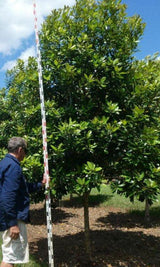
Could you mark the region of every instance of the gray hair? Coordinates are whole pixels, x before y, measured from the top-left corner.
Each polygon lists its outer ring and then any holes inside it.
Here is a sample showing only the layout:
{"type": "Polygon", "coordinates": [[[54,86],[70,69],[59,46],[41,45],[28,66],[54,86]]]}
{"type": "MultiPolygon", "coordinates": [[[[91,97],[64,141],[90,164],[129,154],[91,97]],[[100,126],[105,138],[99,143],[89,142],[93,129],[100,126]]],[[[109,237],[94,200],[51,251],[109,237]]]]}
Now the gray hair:
{"type": "Polygon", "coordinates": [[[23,138],[19,137],[13,137],[9,140],[8,145],[8,151],[9,153],[13,153],[16,152],[19,147],[21,147],[25,149],[27,149],[27,143],[23,138]]]}

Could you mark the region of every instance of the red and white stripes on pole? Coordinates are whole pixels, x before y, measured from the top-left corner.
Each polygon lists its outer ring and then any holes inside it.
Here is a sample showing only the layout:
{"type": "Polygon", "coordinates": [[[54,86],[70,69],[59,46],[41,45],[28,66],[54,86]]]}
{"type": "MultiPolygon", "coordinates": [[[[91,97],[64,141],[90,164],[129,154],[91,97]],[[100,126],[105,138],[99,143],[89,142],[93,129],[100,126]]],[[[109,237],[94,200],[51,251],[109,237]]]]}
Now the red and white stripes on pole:
{"type": "Polygon", "coordinates": [[[46,215],[47,223],[48,243],[48,249],[49,265],[50,267],[54,267],[54,263],[53,244],[52,225],[51,210],[51,201],[49,187],[49,175],[48,160],[47,141],[46,121],[45,109],[44,100],[43,80],[42,75],[42,69],[41,58],[40,47],[38,31],[37,21],[36,4],[36,0],[33,0],[33,11],[35,23],[35,34],[36,40],[37,56],[38,68],[39,86],[39,90],[41,107],[42,127],[43,146],[44,166],[44,173],[47,180],[46,185],[46,215]]]}

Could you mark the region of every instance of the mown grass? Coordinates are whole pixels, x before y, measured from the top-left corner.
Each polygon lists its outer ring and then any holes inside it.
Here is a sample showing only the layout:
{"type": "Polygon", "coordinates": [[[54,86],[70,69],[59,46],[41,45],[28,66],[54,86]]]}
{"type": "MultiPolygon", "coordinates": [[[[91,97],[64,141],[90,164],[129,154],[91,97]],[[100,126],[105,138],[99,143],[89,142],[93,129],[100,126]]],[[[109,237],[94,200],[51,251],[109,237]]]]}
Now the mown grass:
{"type": "Polygon", "coordinates": [[[37,263],[31,256],[30,262],[26,264],[20,264],[14,265],[17,267],[47,267],[48,265],[49,264],[41,263],[37,263]]]}
{"type": "MultiPolygon", "coordinates": [[[[100,193],[97,189],[93,189],[90,196],[89,201],[89,206],[110,207],[120,208],[121,210],[126,211],[132,213],[143,214],[145,209],[145,203],[139,201],[135,199],[134,203],[130,202],[129,198],[126,198],[125,196],[117,194],[118,193],[113,193],[109,185],[103,184],[102,183],[100,193]]],[[[75,195],[72,196],[72,201],[70,201],[70,196],[68,195],[64,197],[63,198],[60,205],[65,206],[69,206],[73,205],[78,206],[82,206],[82,198],[75,195]]],[[[151,216],[153,213],[154,215],[155,216],[159,216],[160,212],[160,197],[159,195],[158,201],[154,203],[150,209],[151,216]]]]}
{"type": "Polygon", "coordinates": [[[104,184],[101,186],[101,190],[100,193],[95,189],[92,190],[91,195],[91,202],[93,197],[94,196],[99,197],[103,196],[107,196],[107,197],[106,201],[102,202],[99,206],[110,206],[123,209],[126,210],[143,210],[144,208],[144,203],[141,202],[137,200],[134,201],[134,203],[130,202],[129,198],[126,198],[125,196],[117,194],[118,193],[113,193],[109,185],[104,184]]]}
{"type": "MultiPolygon", "coordinates": [[[[127,198],[124,196],[120,195],[116,193],[113,193],[109,185],[102,184],[100,193],[95,189],[92,190],[91,195],[91,202],[93,197],[94,196],[102,198],[102,196],[107,197],[107,199],[103,202],[101,202],[99,206],[111,206],[119,208],[130,211],[134,211],[137,210],[141,211],[145,209],[145,203],[143,202],[141,202],[135,199],[134,203],[130,202],[129,198],[127,198]]],[[[158,201],[153,204],[151,209],[154,209],[159,207],[160,201],[160,195],[158,198],[158,201]]]]}

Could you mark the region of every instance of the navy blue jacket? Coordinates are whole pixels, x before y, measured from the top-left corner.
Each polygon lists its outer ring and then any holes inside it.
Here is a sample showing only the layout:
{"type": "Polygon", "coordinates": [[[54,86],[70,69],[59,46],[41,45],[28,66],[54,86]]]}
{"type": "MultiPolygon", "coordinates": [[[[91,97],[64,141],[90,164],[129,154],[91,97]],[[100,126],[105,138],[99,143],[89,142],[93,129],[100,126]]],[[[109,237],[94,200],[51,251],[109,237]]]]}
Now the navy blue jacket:
{"type": "Polygon", "coordinates": [[[0,231],[3,231],[11,227],[17,225],[17,220],[21,220],[27,223],[29,219],[29,193],[33,192],[41,188],[42,184],[40,183],[27,183],[23,175],[20,163],[15,157],[10,154],[7,154],[4,159],[0,161],[0,231]]]}

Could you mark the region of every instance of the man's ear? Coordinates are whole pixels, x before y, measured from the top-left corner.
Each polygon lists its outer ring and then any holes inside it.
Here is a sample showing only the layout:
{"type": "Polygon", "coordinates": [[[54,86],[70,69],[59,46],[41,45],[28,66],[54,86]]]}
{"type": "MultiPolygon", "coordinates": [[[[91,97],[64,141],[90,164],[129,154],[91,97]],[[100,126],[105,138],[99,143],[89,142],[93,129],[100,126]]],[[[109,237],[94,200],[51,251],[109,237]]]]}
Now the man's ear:
{"type": "Polygon", "coordinates": [[[20,153],[21,152],[23,148],[21,147],[18,148],[18,153],[20,153]]]}

